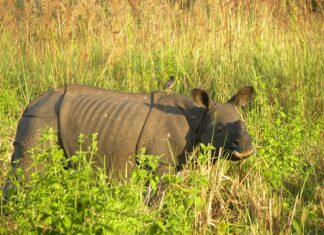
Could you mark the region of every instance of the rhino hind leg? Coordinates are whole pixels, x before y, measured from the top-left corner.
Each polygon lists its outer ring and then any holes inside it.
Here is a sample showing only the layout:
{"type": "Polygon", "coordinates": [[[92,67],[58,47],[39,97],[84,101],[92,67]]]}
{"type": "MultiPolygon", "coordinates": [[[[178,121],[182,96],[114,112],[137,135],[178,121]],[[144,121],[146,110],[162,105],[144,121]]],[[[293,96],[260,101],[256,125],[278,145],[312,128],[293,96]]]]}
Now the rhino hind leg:
{"type": "MultiPolygon", "coordinates": [[[[23,116],[19,122],[15,140],[14,143],[14,152],[11,159],[12,170],[10,175],[7,179],[3,188],[4,198],[5,202],[9,199],[11,192],[16,191],[15,183],[12,181],[16,179],[16,180],[20,181],[21,179],[17,171],[18,169],[22,170],[25,181],[27,181],[30,179],[30,175],[33,171],[35,169],[31,167],[33,162],[31,155],[30,150],[37,146],[40,146],[39,143],[40,138],[43,132],[47,128],[53,128],[57,134],[57,120],[31,117],[25,117],[23,116]]],[[[43,166],[37,166],[37,169],[41,170],[43,166]]]]}
{"type": "MultiPolygon", "coordinates": [[[[33,162],[30,152],[31,149],[38,146],[43,147],[39,145],[40,138],[42,134],[47,128],[54,128],[54,133],[58,133],[58,113],[65,92],[65,88],[57,88],[59,89],[54,89],[42,95],[30,103],[25,110],[19,122],[14,145],[14,152],[11,159],[12,169],[11,177],[8,178],[4,187],[4,195],[6,196],[11,188],[14,188],[11,179],[17,176],[17,169],[21,167],[24,177],[27,182],[30,178],[30,175],[34,169],[31,166],[33,162]]],[[[38,169],[42,169],[40,165],[38,169]]]]}
{"type": "MultiPolygon", "coordinates": [[[[48,143],[40,143],[40,137],[47,129],[52,128],[57,135],[58,131],[58,122],[56,117],[52,118],[44,118],[26,117],[22,117],[22,118],[19,124],[17,132],[16,139],[14,143],[14,152],[11,161],[14,170],[19,167],[23,169],[26,180],[29,180],[30,174],[34,168],[30,168],[33,162],[30,151],[36,147],[44,148],[51,145],[48,143]]],[[[41,165],[40,167],[36,167],[41,170],[41,165]]]]}

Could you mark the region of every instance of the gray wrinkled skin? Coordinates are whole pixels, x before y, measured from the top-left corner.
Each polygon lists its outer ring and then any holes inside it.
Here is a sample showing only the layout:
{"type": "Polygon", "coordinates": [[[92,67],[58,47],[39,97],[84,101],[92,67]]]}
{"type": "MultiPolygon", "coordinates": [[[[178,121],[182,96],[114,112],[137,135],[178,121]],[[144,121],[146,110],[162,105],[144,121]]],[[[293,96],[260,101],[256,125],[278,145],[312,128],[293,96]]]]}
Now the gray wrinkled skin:
{"type": "MultiPolygon", "coordinates": [[[[198,89],[192,91],[192,98],[173,93],[167,93],[157,92],[145,94],[130,94],[114,92],[88,86],[72,85],[52,90],[44,94],[29,104],[25,110],[19,123],[14,144],[15,149],[12,159],[14,170],[18,165],[24,170],[27,180],[30,173],[28,169],[31,163],[29,150],[38,144],[40,135],[45,128],[53,127],[58,137],[58,143],[68,158],[81,148],[78,141],[80,132],[88,137],[93,133],[98,133],[97,139],[98,143],[98,152],[93,159],[96,164],[106,167],[107,172],[116,175],[129,175],[136,164],[135,157],[129,157],[138,154],[142,147],[146,147],[146,153],[161,156],[160,166],[157,173],[162,174],[168,170],[169,166],[180,168],[186,161],[186,152],[192,152],[193,148],[200,142],[207,144],[211,142],[216,147],[223,147],[231,152],[230,159],[236,160],[248,157],[253,151],[251,140],[244,124],[240,119],[235,106],[245,105],[254,97],[254,89],[250,87],[244,87],[226,103],[222,104],[212,102],[205,91],[198,89]]],[[[86,141],[82,144],[85,149],[88,142],[86,141]]]]}

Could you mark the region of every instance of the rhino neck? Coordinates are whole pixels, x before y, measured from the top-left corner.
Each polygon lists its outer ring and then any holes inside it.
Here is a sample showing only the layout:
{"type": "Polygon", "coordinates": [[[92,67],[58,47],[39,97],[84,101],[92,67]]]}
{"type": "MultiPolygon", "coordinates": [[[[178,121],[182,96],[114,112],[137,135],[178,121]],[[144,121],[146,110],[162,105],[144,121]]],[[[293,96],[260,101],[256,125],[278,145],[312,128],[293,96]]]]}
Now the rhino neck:
{"type": "Polygon", "coordinates": [[[169,114],[175,117],[175,122],[178,114],[186,118],[189,129],[189,136],[190,141],[187,143],[186,150],[192,150],[192,148],[199,143],[200,139],[200,131],[204,118],[209,110],[205,107],[197,106],[191,98],[178,94],[173,93],[169,93],[156,92],[154,95],[154,101],[153,108],[169,114]]]}
{"type": "Polygon", "coordinates": [[[187,99],[183,101],[176,104],[182,111],[187,120],[191,130],[192,136],[191,135],[192,143],[193,147],[200,143],[200,137],[203,124],[203,121],[205,117],[208,112],[208,109],[204,107],[198,106],[191,100],[187,99]]]}

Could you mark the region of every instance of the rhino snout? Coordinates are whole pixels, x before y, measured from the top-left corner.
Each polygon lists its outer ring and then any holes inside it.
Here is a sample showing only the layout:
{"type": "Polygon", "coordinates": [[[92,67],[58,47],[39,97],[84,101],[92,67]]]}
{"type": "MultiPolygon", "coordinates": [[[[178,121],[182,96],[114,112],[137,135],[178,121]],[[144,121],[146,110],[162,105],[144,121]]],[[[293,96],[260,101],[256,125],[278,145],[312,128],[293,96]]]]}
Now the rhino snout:
{"type": "Polygon", "coordinates": [[[229,149],[235,157],[239,158],[240,159],[244,159],[248,157],[254,152],[254,148],[252,144],[252,141],[250,136],[245,136],[245,138],[243,138],[240,140],[234,140],[229,148],[229,149]]]}
{"type": "Polygon", "coordinates": [[[236,157],[240,159],[244,159],[250,156],[254,151],[254,149],[252,149],[248,151],[243,153],[236,151],[237,150],[232,151],[232,154],[236,157]]]}

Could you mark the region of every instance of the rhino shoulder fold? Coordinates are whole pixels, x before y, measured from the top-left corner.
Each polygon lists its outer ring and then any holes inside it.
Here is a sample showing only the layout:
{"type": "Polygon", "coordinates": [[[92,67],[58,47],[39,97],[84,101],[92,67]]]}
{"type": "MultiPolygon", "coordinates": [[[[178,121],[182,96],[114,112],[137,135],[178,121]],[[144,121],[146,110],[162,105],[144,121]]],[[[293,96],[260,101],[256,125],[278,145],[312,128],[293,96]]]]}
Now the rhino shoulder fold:
{"type": "Polygon", "coordinates": [[[208,110],[205,107],[199,106],[190,98],[182,95],[171,93],[158,93],[156,97],[154,107],[163,110],[167,112],[169,112],[174,115],[184,115],[186,118],[191,129],[195,132],[197,131],[203,119],[203,118],[208,110]]]}

